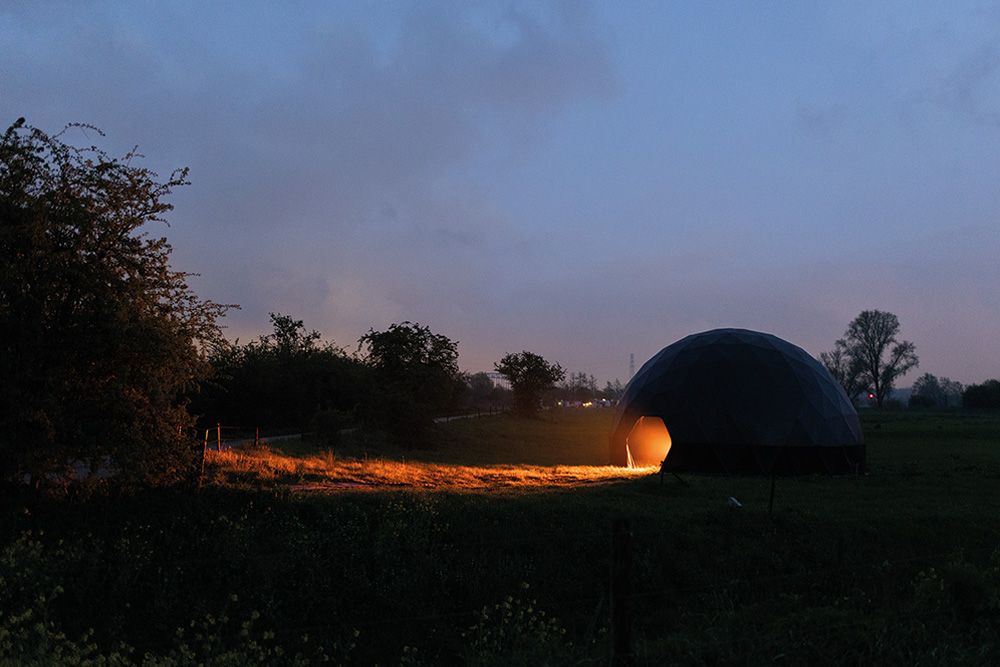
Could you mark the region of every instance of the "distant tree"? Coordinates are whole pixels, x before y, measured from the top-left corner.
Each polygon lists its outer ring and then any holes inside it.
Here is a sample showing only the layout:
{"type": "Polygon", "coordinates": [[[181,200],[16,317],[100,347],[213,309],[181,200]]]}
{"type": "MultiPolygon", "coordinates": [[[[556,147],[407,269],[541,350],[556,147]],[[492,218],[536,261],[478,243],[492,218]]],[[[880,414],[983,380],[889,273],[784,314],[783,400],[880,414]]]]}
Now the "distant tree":
{"type": "Polygon", "coordinates": [[[960,405],[962,397],[962,385],[945,377],[939,379],[931,373],[925,373],[914,382],[908,403],[910,407],[941,408],[960,405]]]}
{"type": "Polygon", "coordinates": [[[211,358],[216,371],[214,377],[204,384],[193,400],[192,408],[203,417],[203,426],[213,426],[217,421],[245,428],[315,430],[317,413],[323,412],[322,425],[347,422],[367,389],[368,369],[332,342],[323,342],[318,332],[306,330],[303,322],[286,315],[270,313],[272,332],[244,345],[237,342],[217,350],[211,358]]]}
{"type": "Polygon", "coordinates": [[[483,372],[480,372],[466,376],[466,382],[469,388],[469,394],[471,402],[476,406],[481,406],[488,405],[494,388],[494,383],[487,373],[483,372]]]}
{"type": "Polygon", "coordinates": [[[962,405],[962,399],[964,392],[964,386],[960,382],[952,380],[943,376],[940,380],[940,385],[944,400],[943,407],[957,407],[962,405]]]}
{"type": "Polygon", "coordinates": [[[303,320],[294,320],[291,316],[273,313],[269,313],[274,333],[264,336],[261,340],[262,345],[271,349],[280,356],[289,357],[297,354],[313,352],[317,349],[317,342],[321,337],[317,331],[306,332],[303,320]]]}
{"type": "Polygon", "coordinates": [[[926,373],[915,380],[914,382],[908,402],[908,406],[912,408],[928,408],[941,406],[943,399],[943,395],[940,384],[937,377],[930,373],[926,373]]]}
{"type": "Polygon", "coordinates": [[[7,478],[59,479],[73,461],[116,472],[115,481],[125,483],[158,483],[182,479],[195,465],[187,431],[192,422],[186,406],[186,393],[211,371],[206,354],[223,341],[217,320],[228,307],[198,298],[187,285],[187,275],[170,267],[170,244],[143,229],[149,223],[160,222],[172,206],[165,201],[173,189],[186,184],[187,170],[174,171],[165,181],[137,163],[141,156],[133,151],[118,159],[95,147],[77,148],[19,120],[0,137],[0,375],[0,469],[7,478]]]}
{"type": "Polygon", "coordinates": [[[844,352],[851,363],[859,363],[861,371],[860,380],[873,394],[877,406],[882,407],[886,399],[890,395],[896,380],[919,363],[914,344],[908,341],[897,341],[900,325],[897,316],[888,312],[871,310],[862,312],[849,325],[844,337],[844,352]]]}
{"type": "Polygon", "coordinates": [[[551,389],[565,377],[565,372],[559,364],[552,364],[539,355],[526,351],[519,353],[511,353],[506,355],[499,361],[495,363],[495,369],[509,381],[513,392],[515,410],[520,414],[530,416],[537,414],[544,392],[551,389]]]}
{"type": "Polygon", "coordinates": [[[470,407],[476,410],[500,410],[508,401],[509,390],[497,386],[489,375],[484,371],[466,376],[465,380],[468,388],[468,399],[470,407]]]}
{"type": "Polygon", "coordinates": [[[365,363],[373,371],[373,392],[365,409],[368,421],[403,439],[422,434],[432,425],[433,419],[455,406],[465,386],[457,366],[457,342],[441,334],[434,334],[428,327],[406,321],[392,325],[385,331],[370,331],[359,339],[359,350],[365,363]]]}
{"type": "Polygon", "coordinates": [[[827,370],[843,387],[849,399],[853,403],[857,401],[858,395],[867,389],[863,371],[862,358],[853,356],[850,352],[845,339],[838,339],[832,351],[821,353],[819,359],[822,364],[827,370]]]}
{"type": "Polygon", "coordinates": [[[575,401],[585,401],[596,396],[598,392],[595,377],[584,372],[571,373],[561,387],[563,397],[568,400],[575,401]]]}
{"type": "Polygon", "coordinates": [[[1000,409],[1000,380],[994,379],[990,379],[981,384],[971,384],[964,390],[962,405],[967,408],[980,409],[1000,409]]]}
{"type": "Polygon", "coordinates": [[[607,381],[601,393],[602,393],[603,397],[614,402],[620,400],[624,393],[625,387],[621,384],[620,380],[616,378],[614,381],[607,381]]]}

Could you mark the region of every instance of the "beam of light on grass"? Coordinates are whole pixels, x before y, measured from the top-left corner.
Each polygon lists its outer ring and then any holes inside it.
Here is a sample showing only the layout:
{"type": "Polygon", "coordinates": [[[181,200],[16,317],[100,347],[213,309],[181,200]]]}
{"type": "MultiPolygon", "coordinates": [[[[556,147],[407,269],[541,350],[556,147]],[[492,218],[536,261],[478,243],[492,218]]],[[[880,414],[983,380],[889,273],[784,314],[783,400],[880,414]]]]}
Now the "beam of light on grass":
{"type": "Polygon", "coordinates": [[[629,469],[612,466],[561,465],[551,466],[527,465],[457,465],[377,459],[338,459],[329,453],[301,456],[292,456],[264,448],[253,450],[230,450],[219,452],[208,452],[206,461],[212,470],[211,478],[215,483],[228,484],[252,483],[285,486],[304,491],[335,491],[339,490],[400,488],[453,491],[475,491],[560,488],[568,488],[627,480],[650,474],[656,468],[648,466],[629,469]]]}

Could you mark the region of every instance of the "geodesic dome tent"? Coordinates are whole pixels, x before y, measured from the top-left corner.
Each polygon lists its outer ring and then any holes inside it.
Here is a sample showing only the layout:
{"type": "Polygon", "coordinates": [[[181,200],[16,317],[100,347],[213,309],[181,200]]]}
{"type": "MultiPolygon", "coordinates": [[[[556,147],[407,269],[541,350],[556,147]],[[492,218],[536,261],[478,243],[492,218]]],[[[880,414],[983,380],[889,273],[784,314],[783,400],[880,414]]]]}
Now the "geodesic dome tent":
{"type": "Polygon", "coordinates": [[[800,348],[773,335],[741,329],[718,329],[688,336],[668,346],[645,363],[628,384],[615,417],[610,444],[610,460],[613,465],[627,465],[638,453],[645,464],[662,463],[665,471],[679,471],[781,474],[858,472],[865,468],[865,448],[857,413],[840,385],[816,359],[800,348]]]}

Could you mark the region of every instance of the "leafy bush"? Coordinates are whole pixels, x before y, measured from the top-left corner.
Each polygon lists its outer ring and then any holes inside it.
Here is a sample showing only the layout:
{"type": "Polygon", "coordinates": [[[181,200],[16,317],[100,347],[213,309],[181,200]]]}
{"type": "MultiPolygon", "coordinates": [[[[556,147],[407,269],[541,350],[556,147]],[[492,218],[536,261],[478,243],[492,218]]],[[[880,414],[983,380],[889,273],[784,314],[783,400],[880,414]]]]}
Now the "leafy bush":
{"type": "Polygon", "coordinates": [[[210,427],[219,422],[249,429],[256,427],[268,431],[278,428],[315,430],[309,422],[318,413],[328,411],[351,412],[367,391],[369,374],[364,366],[331,342],[322,342],[318,332],[306,330],[303,322],[286,315],[270,313],[273,332],[243,345],[236,343],[217,350],[211,359],[216,374],[193,398],[192,410],[203,416],[203,427],[210,427]]]}
{"type": "Polygon", "coordinates": [[[194,470],[195,456],[183,433],[191,423],[184,394],[211,371],[205,353],[223,340],[217,321],[227,307],[199,299],[186,284],[186,275],[170,267],[171,245],[144,230],[172,208],[165,200],[174,188],[187,184],[185,169],[160,182],[152,171],[135,164],[140,156],[133,152],[117,159],[94,147],[76,148],[19,120],[0,137],[0,338],[3,342],[0,364],[0,476],[19,480],[27,476],[36,484],[67,479],[75,461],[95,471],[117,472],[116,481],[136,483],[174,482],[184,478],[194,470]]]}
{"type": "MultiPolygon", "coordinates": [[[[567,664],[573,661],[574,647],[565,639],[566,631],[557,620],[538,608],[537,601],[519,596],[507,596],[503,601],[482,609],[475,624],[461,634],[468,643],[463,662],[469,665],[494,665],[498,664],[531,666],[545,664],[567,664]]],[[[521,583],[522,595],[530,589],[528,583],[521,583]]]]}

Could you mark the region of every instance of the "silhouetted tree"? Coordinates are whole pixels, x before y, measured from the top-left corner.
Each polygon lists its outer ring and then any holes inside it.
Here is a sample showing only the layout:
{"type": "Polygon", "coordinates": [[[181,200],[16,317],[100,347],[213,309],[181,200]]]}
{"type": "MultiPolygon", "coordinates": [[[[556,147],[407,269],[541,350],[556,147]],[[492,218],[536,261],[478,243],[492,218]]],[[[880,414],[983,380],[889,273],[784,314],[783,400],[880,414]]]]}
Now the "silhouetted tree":
{"type": "Polygon", "coordinates": [[[908,403],[909,407],[933,407],[940,408],[961,405],[963,389],[961,384],[946,377],[939,379],[932,374],[926,373],[914,381],[908,403]]]}
{"type": "Polygon", "coordinates": [[[940,385],[944,400],[943,407],[957,407],[962,405],[962,400],[965,388],[960,382],[952,380],[944,376],[940,380],[940,385]]]}
{"type": "Polygon", "coordinates": [[[617,377],[614,381],[607,381],[601,393],[603,394],[604,398],[614,401],[620,400],[624,393],[625,388],[617,377]]]}
{"type": "Polygon", "coordinates": [[[508,404],[510,391],[496,385],[491,377],[485,371],[468,375],[465,379],[468,390],[468,398],[470,406],[476,410],[500,410],[504,405],[508,404]]]}
{"type": "Polygon", "coordinates": [[[574,401],[584,401],[596,396],[598,392],[595,377],[584,372],[571,373],[564,383],[560,386],[562,398],[574,401]]]}
{"type": "Polygon", "coordinates": [[[474,406],[487,406],[494,388],[494,383],[487,373],[483,372],[467,375],[466,382],[469,388],[469,393],[470,399],[474,406]]]}
{"type": "Polygon", "coordinates": [[[862,312],[849,325],[843,337],[845,352],[851,364],[859,364],[862,384],[870,390],[878,407],[882,407],[886,399],[890,394],[896,380],[919,363],[914,344],[908,341],[897,341],[900,325],[897,316],[888,312],[872,310],[862,312]]]}
{"type": "Polygon", "coordinates": [[[822,364],[827,370],[843,387],[849,399],[852,403],[856,402],[859,394],[868,388],[864,378],[862,358],[851,355],[845,339],[838,339],[832,351],[821,353],[819,359],[822,364]]]}
{"type": "Polygon", "coordinates": [[[529,416],[537,414],[544,392],[551,389],[565,377],[565,372],[559,364],[551,364],[539,355],[526,351],[519,353],[511,353],[504,356],[500,361],[495,363],[495,369],[505,377],[510,383],[513,394],[515,410],[520,414],[529,416]]]}
{"type": "Polygon", "coordinates": [[[219,349],[211,358],[216,370],[214,378],[203,385],[201,392],[194,399],[192,408],[202,415],[205,427],[217,422],[245,428],[314,430],[317,413],[324,413],[322,424],[327,425],[349,421],[351,413],[366,393],[368,369],[333,343],[322,341],[319,332],[306,330],[303,322],[286,315],[270,313],[272,332],[244,345],[237,343],[219,349]]]}
{"type": "Polygon", "coordinates": [[[994,379],[990,379],[981,384],[971,384],[965,390],[963,396],[963,407],[978,409],[1000,409],[1000,380],[994,379]]]}
{"type": "Polygon", "coordinates": [[[186,184],[187,170],[178,170],[161,182],[153,172],[136,164],[140,156],[134,151],[115,159],[96,147],[77,148],[18,120],[0,138],[0,417],[0,467],[7,478],[59,479],[74,460],[119,473],[114,479],[127,484],[179,480],[193,467],[194,459],[186,429],[191,425],[184,394],[210,371],[206,353],[222,341],[217,321],[227,307],[198,298],[186,284],[187,275],[169,266],[171,248],[164,237],[150,236],[145,227],[173,208],[165,200],[174,188],[186,184]]]}
{"type": "Polygon", "coordinates": [[[457,368],[457,342],[441,334],[434,334],[428,327],[406,321],[392,325],[385,331],[370,331],[359,339],[359,351],[373,375],[372,393],[365,409],[367,420],[398,437],[420,436],[433,422],[433,418],[455,407],[465,387],[457,368]]]}

